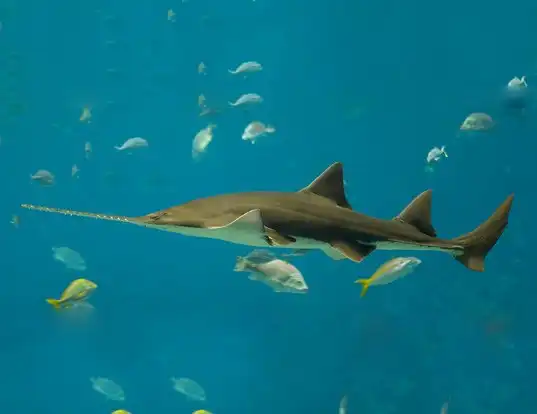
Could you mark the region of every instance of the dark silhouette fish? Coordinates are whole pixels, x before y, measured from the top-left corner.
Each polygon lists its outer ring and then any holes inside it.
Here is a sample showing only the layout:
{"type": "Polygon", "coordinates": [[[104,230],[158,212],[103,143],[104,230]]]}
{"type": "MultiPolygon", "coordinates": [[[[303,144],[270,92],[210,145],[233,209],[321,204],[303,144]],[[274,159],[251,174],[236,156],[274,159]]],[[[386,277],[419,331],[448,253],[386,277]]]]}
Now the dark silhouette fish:
{"type": "Polygon", "coordinates": [[[321,250],[334,259],[350,259],[358,263],[375,250],[432,250],[446,252],[469,269],[483,272],[485,257],[499,239],[508,223],[508,218],[514,195],[509,196],[485,222],[471,232],[452,239],[441,239],[436,237],[436,232],[431,223],[431,189],[419,195],[397,216],[390,220],[378,219],[353,211],[344,194],[342,163],[334,163],[308,186],[297,192],[254,192],[220,195],[199,199],[142,216],[132,217],[84,212],[23,204],[23,208],[48,212],[121,222],[197,237],[216,239],[238,244],[260,247],[289,248],[300,250],[321,250]]]}

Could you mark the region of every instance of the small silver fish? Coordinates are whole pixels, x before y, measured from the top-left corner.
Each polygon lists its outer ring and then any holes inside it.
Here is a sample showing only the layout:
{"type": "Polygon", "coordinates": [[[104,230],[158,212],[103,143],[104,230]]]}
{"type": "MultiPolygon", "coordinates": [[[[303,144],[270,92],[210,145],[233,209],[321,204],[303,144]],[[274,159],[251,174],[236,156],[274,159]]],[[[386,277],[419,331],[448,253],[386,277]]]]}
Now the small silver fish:
{"type": "Polygon", "coordinates": [[[114,148],[120,151],[126,150],[127,149],[131,149],[147,147],[148,146],[148,142],[144,139],[140,137],[133,137],[135,138],[130,138],[125,141],[121,146],[115,146],[114,148]]]}
{"type": "Polygon", "coordinates": [[[522,78],[515,77],[509,81],[505,89],[504,95],[506,108],[517,109],[521,110],[524,112],[529,102],[530,97],[528,91],[528,87],[525,76],[522,76],[522,78]]]}
{"type": "Polygon", "coordinates": [[[347,395],[345,395],[341,398],[339,406],[339,414],[347,414],[348,404],[348,399],[347,395]]]}
{"type": "Polygon", "coordinates": [[[234,102],[229,102],[230,107],[231,106],[236,106],[254,104],[262,103],[263,102],[263,98],[259,95],[255,93],[248,93],[242,95],[234,102]]]}
{"type": "Polygon", "coordinates": [[[85,158],[88,160],[92,152],[92,146],[90,142],[86,142],[84,148],[85,154],[85,158]]]}
{"type": "Polygon", "coordinates": [[[442,148],[434,147],[428,152],[426,159],[427,162],[426,171],[432,172],[434,169],[433,165],[439,161],[443,157],[448,158],[448,154],[445,150],[445,146],[440,147],[442,148]]]}
{"type": "Polygon", "coordinates": [[[280,259],[276,258],[269,253],[262,250],[257,250],[245,257],[237,257],[236,263],[234,271],[239,272],[246,271],[251,272],[249,279],[255,281],[259,281],[272,288],[274,292],[297,293],[302,294],[308,292],[308,287],[301,272],[293,265],[280,259]]]}
{"type": "Polygon", "coordinates": [[[212,141],[214,135],[212,131],[216,128],[216,124],[209,124],[207,127],[199,131],[194,138],[192,144],[192,158],[195,160],[199,160],[199,158],[206,150],[209,145],[212,141]]]}
{"type": "Polygon", "coordinates": [[[228,70],[228,72],[234,75],[239,74],[244,74],[258,72],[262,70],[263,68],[261,64],[257,62],[253,61],[242,62],[235,70],[228,70]]]}
{"type": "Polygon", "coordinates": [[[267,134],[275,133],[275,128],[270,125],[266,125],[263,123],[258,121],[254,121],[247,125],[242,135],[242,140],[250,140],[254,145],[256,139],[267,134]]]}
{"type": "Polygon", "coordinates": [[[494,126],[494,122],[490,115],[483,113],[473,113],[468,116],[460,126],[460,130],[467,131],[483,131],[490,130],[494,126]]]}
{"type": "Polygon", "coordinates": [[[53,174],[47,170],[38,170],[38,171],[29,177],[33,180],[37,182],[42,185],[46,186],[50,186],[54,184],[55,180],[55,178],[53,174]]]}
{"type": "Polygon", "coordinates": [[[515,90],[524,89],[528,87],[526,79],[526,76],[522,76],[521,78],[515,77],[509,81],[507,85],[507,89],[511,90],[515,90]]]}

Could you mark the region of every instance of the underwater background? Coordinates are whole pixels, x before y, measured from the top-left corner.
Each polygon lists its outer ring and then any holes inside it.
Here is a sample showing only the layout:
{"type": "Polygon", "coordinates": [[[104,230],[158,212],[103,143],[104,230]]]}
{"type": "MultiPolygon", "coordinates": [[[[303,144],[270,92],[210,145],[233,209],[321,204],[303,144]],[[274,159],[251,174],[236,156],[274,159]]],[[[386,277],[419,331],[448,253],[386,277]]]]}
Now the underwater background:
{"type": "Polygon", "coordinates": [[[527,0],[512,3],[471,0],[442,3],[412,0],[309,2],[294,0],[234,0],[49,2],[0,0],[0,177],[2,183],[0,277],[0,412],[106,414],[122,407],[133,414],[188,413],[204,408],[214,413],[336,413],[341,396],[349,395],[349,414],[437,413],[447,400],[450,413],[532,413],[537,407],[535,239],[537,109],[530,104],[522,114],[505,110],[501,91],[512,77],[527,75],[530,93],[537,73],[537,3],[527,0]],[[362,263],[334,261],[318,251],[292,260],[308,281],[308,295],[277,294],[233,270],[236,256],[249,253],[249,247],[106,222],[20,210],[21,203],[136,216],[209,195],[254,190],[294,191],[304,187],[334,161],[343,162],[348,199],[355,210],[381,218],[395,217],[420,191],[433,188],[433,223],[441,237],[452,238],[475,228],[513,191],[515,200],[508,229],[487,258],[485,273],[470,272],[446,254],[431,252],[375,252],[362,263]],[[86,277],[100,285],[90,301],[96,310],[87,324],[64,323],[44,299],[57,296],[75,277],[86,277]],[[356,278],[370,276],[382,262],[398,255],[416,255],[424,261],[411,276],[387,286],[374,288],[362,299],[356,278]],[[210,120],[200,116],[195,100],[200,93],[224,104],[247,92],[258,92],[266,101],[250,112],[229,110],[210,120]],[[205,404],[189,401],[172,389],[170,376],[194,378],[208,392],[205,404]],[[84,273],[70,271],[51,257],[53,246],[67,246],[81,253],[89,266],[84,273]],[[459,125],[470,112],[487,112],[497,121],[494,129],[482,134],[461,134],[459,125]],[[91,389],[90,376],[111,378],[125,389],[125,402],[109,401],[91,389]],[[214,139],[200,163],[191,160],[192,137],[210,122],[217,124],[214,139]],[[239,137],[247,123],[257,118],[275,125],[277,131],[252,145],[239,137]],[[244,80],[227,72],[247,59],[262,62],[264,70],[244,80]],[[423,171],[428,150],[446,144],[449,154],[431,174],[423,171]],[[134,135],[148,139],[149,147],[128,155],[113,148],[134,135]],[[39,168],[55,173],[56,184],[45,188],[29,178],[39,168]],[[82,107],[92,107],[91,124],[78,121],[82,107]],[[207,76],[200,76],[195,69],[202,60],[207,66],[207,76]],[[92,156],[85,159],[84,142],[92,142],[92,156]],[[73,163],[80,167],[79,179],[69,175],[73,163]],[[13,213],[21,218],[17,229],[9,223],[13,213]],[[169,8],[176,13],[175,22],[166,19],[169,8]]]}

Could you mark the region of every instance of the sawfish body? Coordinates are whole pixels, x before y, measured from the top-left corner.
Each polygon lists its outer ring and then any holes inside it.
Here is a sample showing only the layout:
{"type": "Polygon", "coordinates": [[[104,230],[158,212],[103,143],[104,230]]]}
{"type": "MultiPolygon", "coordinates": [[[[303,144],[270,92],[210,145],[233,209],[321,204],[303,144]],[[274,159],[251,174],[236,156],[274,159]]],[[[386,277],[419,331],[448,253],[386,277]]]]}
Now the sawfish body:
{"type": "Polygon", "coordinates": [[[483,271],[485,256],[498,240],[507,224],[513,196],[509,196],[490,218],[472,232],[450,240],[438,238],[431,222],[431,190],[425,191],[414,199],[398,216],[390,220],[378,219],[353,211],[345,196],[343,184],[343,172],[341,163],[334,163],[307,187],[297,192],[254,192],[220,195],[199,199],[142,216],[132,217],[91,213],[22,204],[22,208],[122,222],[197,237],[211,238],[250,246],[300,249],[305,250],[321,250],[334,259],[348,259],[359,262],[376,249],[387,250],[435,250],[449,253],[471,270],[483,271]]]}

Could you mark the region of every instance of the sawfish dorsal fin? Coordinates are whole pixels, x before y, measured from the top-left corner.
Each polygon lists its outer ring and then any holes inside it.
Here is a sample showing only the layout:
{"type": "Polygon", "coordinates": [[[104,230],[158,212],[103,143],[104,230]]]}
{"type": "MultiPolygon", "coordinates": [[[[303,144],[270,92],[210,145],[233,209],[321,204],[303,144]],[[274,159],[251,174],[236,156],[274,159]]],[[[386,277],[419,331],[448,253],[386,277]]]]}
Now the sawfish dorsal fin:
{"type": "Polygon", "coordinates": [[[432,190],[426,190],[411,201],[399,215],[393,219],[413,226],[423,233],[432,237],[436,237],[436,232],[431,222],[431,212],[432,190]]]}
{"type": "Polygon", "coordinates": [[[330,200],[334,202],[339,206],[348,209],[352,209],[351,204],[347,201],[344,188],[343,171],[343,166],[339,161],[330,166],[312,182],[306,187],[299,191],[305,193],[312,193],[330,200]]]}

